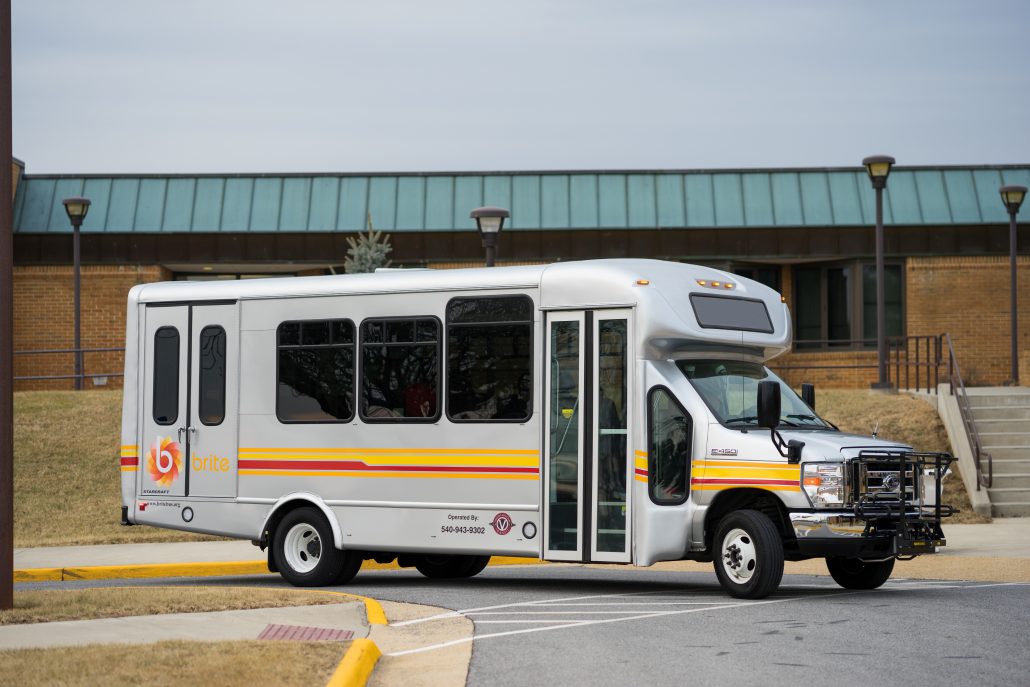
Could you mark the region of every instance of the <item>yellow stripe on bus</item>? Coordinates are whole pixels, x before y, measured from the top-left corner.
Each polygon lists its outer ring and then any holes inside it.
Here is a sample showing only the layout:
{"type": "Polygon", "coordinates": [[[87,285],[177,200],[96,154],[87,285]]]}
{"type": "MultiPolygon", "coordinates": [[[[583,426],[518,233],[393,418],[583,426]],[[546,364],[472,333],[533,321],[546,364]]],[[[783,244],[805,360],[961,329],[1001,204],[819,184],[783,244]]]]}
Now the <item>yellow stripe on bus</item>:
{"type": "Polygon", "coordinates": [[[759,470],[752,468],[741,470],[731,468],[715,467],[706,467],[703,474],[705,479],[713,478],[756,479],[765,479],[798,480],[799,474],[797,470],[787,469],[771,469],[759,470]]]}
{"type": "Polygon", "coordinates": [[[133,472],[137,471],[137,467],[135,466],[122,466],[121,469],[122,472],[133,472]]]}
{"type": "Polygon", "coordinates": [[[392,478],[464,478],[487,479],[526,480],[538,480],[540,476],[533,474],[462,473],[458,472],[436,473],[414,473],[406,471],[395,472],[383,471],[372,472],[362,471],[299,471],[277,470],[258,470],[245,469],[237,471],[239,475],[248,476],[324,476],[347,477],[392,478]]]}
{"type": "Polygon", "coordinates": [[[800,473],[800,465],[789,465],[781,461],[764,462],[752,461],[710,460],[702,460],[692,462],[693,467],[722,467],[745,468],[774,469],[786,469],[794,471],[796,473],[800,473]]]}

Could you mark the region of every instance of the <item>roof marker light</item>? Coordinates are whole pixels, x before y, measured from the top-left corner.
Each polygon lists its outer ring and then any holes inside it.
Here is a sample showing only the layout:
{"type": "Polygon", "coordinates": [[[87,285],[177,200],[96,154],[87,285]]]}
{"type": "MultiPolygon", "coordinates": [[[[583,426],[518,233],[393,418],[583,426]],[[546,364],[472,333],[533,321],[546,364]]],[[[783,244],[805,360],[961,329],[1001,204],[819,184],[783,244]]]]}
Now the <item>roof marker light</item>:
{"type": "Polygon", "coordinates": [[[721,286],[721,282],[717,281],[712,281],[711,284],[711,286],[715,288],[719,288],[721,286]]]}
{"type": "Polygon", "coordinates": [[[697,284],[701,286],[707,286],[707,284],[706,280],[699,279],[695,281],[697,282],[697,284]]]}
{"type": "Polygon", "coordinates": [[[640,279],[636,280],[636,285],[641,286],[646,286],[650,284],[650,280],[644,279],[640,279]]]}

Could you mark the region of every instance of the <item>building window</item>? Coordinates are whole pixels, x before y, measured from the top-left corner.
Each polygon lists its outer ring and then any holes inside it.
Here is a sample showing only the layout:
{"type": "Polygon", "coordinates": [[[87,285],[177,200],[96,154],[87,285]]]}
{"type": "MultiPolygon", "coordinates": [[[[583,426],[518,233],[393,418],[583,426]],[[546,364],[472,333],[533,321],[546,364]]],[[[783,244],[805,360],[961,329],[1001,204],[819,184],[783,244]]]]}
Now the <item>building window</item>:
{"type": "MultiPolygon", "coordinates": [[[[852,262],[843,264],[799,266],[794,269],[794,291],[795,347],[800,350],[809,349],[848,347],[875,347],[877,334],[876,321],[876,291],[875,264],[852,262]]],[[[887,337],[903,336],[904,322],[902,264],[885,265],[885,297],[887,337]]]]}
{"type": "Polygon", "coordinates": [[[685,503],[688,495],[689,470],[692,440],[692,419],[669,391],[661,387],[656,387],[649,393],[648,414],[649,433],[648,478],[650,497],[655,504],[673,505],[685,503]]]}
{"type": "Polygon", "coordinates": [[[155,332],[153,386],[153,420],[159,425],[172,425],[177,421],[179,409],[179,351],[180,337],[177,329],[173,327],[161,327],[155,332]]]}
{"type": "Polygon", "coordinates": [[[354,325],[349,319],[333,320],[293,321],[281,323],[277,333],[277,417],[282,423],[347,422],[354,418],[354,325]]]}
{"type": "Polygon", "coordinates": [[[454,298],[447,305],[447,354],[448,418],[456,422],[487,421],[525,421],[531,416],[533,343],[532,338],[533,302],[526,295],[497,297],[454,298]]]}
{"type": "Polygon", "coordinates": [[[204,425],[218,425],[223,421],[225,412],[226,368],[226,332],[221,326],[209,326],[202,329],[199,339],[200,350],[199,355],[199,393],[198,412],[200,420],[204,425]]]}
{"type": "Polygon", "coordinates": [[[436,421],[439,417],[439,394],[440,324],[437,319],[428,317],[413,319],[378,319],[366,320],[361,324],[362,379],[361,418],[371,422],[396,420],[413,421],[436,421]]]}

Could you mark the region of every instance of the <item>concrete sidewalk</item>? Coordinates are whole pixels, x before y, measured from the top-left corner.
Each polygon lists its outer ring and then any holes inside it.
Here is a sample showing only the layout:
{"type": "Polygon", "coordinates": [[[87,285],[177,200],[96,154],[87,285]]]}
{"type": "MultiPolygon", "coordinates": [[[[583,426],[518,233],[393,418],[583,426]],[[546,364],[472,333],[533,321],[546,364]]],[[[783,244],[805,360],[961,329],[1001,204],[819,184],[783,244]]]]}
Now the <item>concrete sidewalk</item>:
{"type": "Polygon", "coordinates": [[[369,632],[363,604],[355,600],[336,604],[188,613],[182,613],[0,626],[0,649],[15,649],[37,647],[78,646],[90,644],[142,644],[168,640],[209,641],[234,640],[256,640],[264,636],[305,635],[314,638],[329,638],[334,642],[366,637],[369,632]]]}

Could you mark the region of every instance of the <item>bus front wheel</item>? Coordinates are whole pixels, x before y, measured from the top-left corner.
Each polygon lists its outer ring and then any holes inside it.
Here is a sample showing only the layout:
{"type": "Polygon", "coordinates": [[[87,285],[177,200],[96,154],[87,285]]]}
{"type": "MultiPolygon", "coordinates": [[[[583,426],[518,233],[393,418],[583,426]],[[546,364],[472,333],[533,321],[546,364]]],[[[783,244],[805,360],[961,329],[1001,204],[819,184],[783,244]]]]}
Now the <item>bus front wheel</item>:
{"type": "Polygon", "coordinates": [[[283,578],[294,586],[311,587],[345,583],[355,576],[363,559],[353,552],[337,550],[334,545],[332,531],[323,514],[315,508],[303,507],[289,512],[281,521],[276,529],[273,547],[274,562],[283,578]]]}
{"type": "Polygon", "coordinates": [[[764,513],[752,510],[742,510],[728,514],[719,524],[714,541],[714,564],[717,576],[724,589],[731,595],[738,598],[759,599],[766,597],[777,589],[782,578],[784,567],[784,550],[780,535],[773,523],[764,513]]]}

